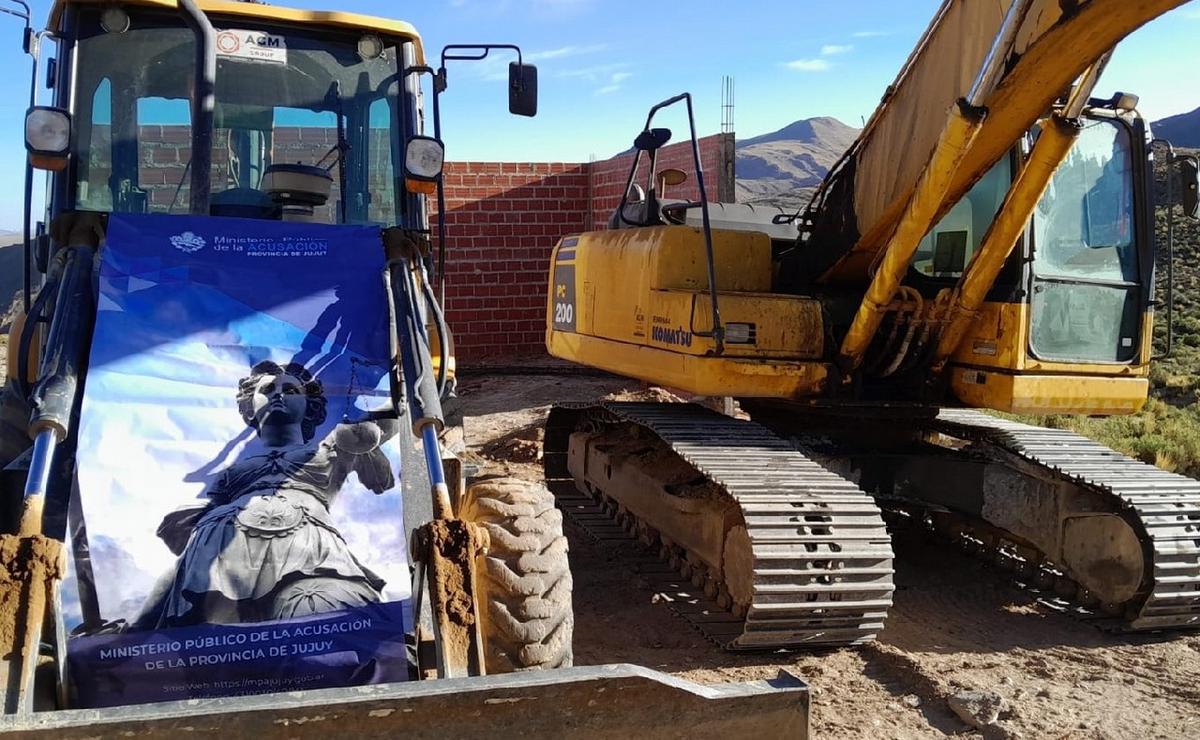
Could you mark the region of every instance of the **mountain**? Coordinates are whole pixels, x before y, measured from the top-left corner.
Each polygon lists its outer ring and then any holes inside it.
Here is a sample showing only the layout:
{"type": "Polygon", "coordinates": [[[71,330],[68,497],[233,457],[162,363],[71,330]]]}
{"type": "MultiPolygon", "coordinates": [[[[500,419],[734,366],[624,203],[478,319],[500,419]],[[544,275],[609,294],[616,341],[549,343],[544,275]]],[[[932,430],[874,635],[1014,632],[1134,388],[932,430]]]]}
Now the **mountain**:
{"type": "Polygon", "coordinates": [[[1200,107],[1191,112],[1170,117],[1152,124],[1151,129],[1155,138],[1167,139],[1177,147],[1190,148],[1200,148],[1200,107]]]}
{"type": "Polygon", "coordinates": [[[857,137],[859,130],[830,117],[818,117],[797,121],[775,132],[737,142],[736,150],[737,198],[740,203],[766,203],[785,206],[795,206],[804,204],[832,166],[857,137]]]}

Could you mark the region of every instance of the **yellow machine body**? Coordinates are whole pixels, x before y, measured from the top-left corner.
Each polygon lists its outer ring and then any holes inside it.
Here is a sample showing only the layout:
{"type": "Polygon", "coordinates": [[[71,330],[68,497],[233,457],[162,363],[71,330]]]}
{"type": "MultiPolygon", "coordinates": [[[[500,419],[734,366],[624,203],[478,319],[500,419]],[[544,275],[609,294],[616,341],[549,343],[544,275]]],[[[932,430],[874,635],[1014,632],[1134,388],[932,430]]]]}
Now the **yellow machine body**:
{"type": "MultiPolygon", "coordinates": [[[[1143,24],[1181,4],[1183,0],[1091,0],[1068,12],[1051,0],[1019,0],[993,4],[947,0],[867,126],[798,218],[797,238],[772,252],[768,226],[745,223],[745,231],[713,231],[713,273],[725,342],[714,340],[706,243],[699,229],[650,225],[567,237],[554,252],[547,306],[547,349],[558,357],[695,394],[791,400],[859,401],[932,407],[961,405],[1019,413],[1124,414],[1140,410],[1148,397],[1153,321],[1153,215],[1145,167],[1147,135],[1131,102],[1093,100],[1092,93],[1116,43],[1143,24]],[[1092,210],[1120,219],[1128,245],[1108,241],[1092,210]],[[959,207],[988,177],[1012,160],[995,192],[959,207]],[[1072,226],[1068,190],[1088,203],[1085,226],[1072,226]],[[1106,121],[1126,131],[1084,140],[1085,130],[1106,121]],[[1123,196],[1101,189],[1102,206],[1090,200],[1103,179],[1104,188],[1119,179],[1128,189],[1123,196]],[[936,269],[930,253],[959,255],[955,270],[936,269]],[[1053,187],[1056,172],[1072,159],[1075,179],[1053,187]],[[1108,258],[1121,279],[1094,266],[1108,258]],[[938,228],[958,216],[967,225],[938,228]],[[1101,250],[1125,250],[1118,261],[1101,250]],[[1036,227],[1058,230],[1036,236],[1036,227]]],[[[647,204],[656,204],[652,177],[645,188],[647,204]]],[[[667,223],[666,215],[624,223],[667,223]]]]}
{"type": "MultiPolygon", "coordinates": [[[[705,245],[702,231],[682,225],[582,233],[562,240],[554,250],[547,304],[547,347],[553,356],[698,395],[797,400],[833,395],[839,386],[825,331],[827,320],[820,300],[771,292],[773,269],[770,240],[762,233],[713,230],[719,308],[723,324],[732,335],[719,355],[711,331],[711,304],[707,281],[705,245]]],[[[1026,303],[985,302],[947,368],[951,397],[939,402],[1025,414],[1067,413],[1105,415],[1136,413],[1147,400],[1152,313],[1144,313],[1139,356],[1131,363],[1065,363],[1040,360],[1030,350],[1030,306],[1026,303]]],[[[1072,315],[1068,320],[1086,322],[1087,316],[1072,315]]]]}
{"type": "Polygon", "coordinates": [[[765,234],[717,230],[712,233],[719,306],[723,325],[738,327],[740,341],[727,341],[720,356],[712,334],[711,297],[707,285],[707,259],[703,232],[687,226],[661,226],[648,228],[591,232],[561,240],[554,253],[548,302],[547,346],[554,356],[702,395],[801,398],[825,392],[831,368],[821,361],[825,351],[821,305],[813,299],[771,293],[772,274],[771,243],[765,234]]]}
{"type": "MultiPolygon", "coordinates": [[[[1129,364],[1069,363],[1038,360],[1030,351],[1030,306],[1026,303],[985,303],[947,369],[951,391],[957,401],[967,406],[1023,414],[1065,414],[1114,415],[1134,413],[1143,407],[1148,397],[1153,313],[1142,315],[1141,346],[1137,360],[1129,364]]],[[[1071,317],[1076,321],[1087,317],[1071,317]]]]}

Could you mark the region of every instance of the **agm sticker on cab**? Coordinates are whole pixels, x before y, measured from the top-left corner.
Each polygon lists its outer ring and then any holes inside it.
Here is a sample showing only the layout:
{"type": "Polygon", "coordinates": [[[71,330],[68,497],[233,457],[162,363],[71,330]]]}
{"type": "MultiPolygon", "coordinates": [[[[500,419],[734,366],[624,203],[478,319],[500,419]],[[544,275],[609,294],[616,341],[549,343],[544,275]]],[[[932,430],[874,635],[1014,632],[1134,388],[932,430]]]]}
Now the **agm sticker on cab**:
{"type": "Polygon", "coordinates": [[[230,29],[218,32],[216,40],[217,53],[222,56],[256,61],[287,64],[287,50],[286,41],[283,36],[248,30],[230,29]]]}

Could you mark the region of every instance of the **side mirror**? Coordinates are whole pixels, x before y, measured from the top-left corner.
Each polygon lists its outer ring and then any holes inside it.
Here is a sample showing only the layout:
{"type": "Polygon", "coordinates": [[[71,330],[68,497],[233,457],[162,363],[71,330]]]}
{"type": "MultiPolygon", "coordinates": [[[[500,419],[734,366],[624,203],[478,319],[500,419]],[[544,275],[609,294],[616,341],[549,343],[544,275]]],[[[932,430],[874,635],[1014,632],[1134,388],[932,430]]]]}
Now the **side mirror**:
{"type": "Polygon", "coordinates": [[[1185,215],[1194,220],[1200,219],[1200,161],[1195,157],[1177,157],[1178,169],[1178,176],[1180,185],[1181,201],[1185,215]]]}
{"type": "Polygon", "coordinates": [[[536,65],[513,63],[509,64],[509,110],[511,114],[529,117],[536,117],[538,105],[538,78],[536,65]]]}
{"type": "Polygon", "coordinates": [[[25,144],[33,167],[41,170],[59,171],[65,168],[68,162],[71,137],[71,118],[69,113],[63,109],[45,106],[34,106],[28,110],[25,123],[25,144]]]}
{"type": "Polygon", "coordinates": [[[438,139],[426,136],[412,136],[407,143],[405,153],[406,188],[411,192],[429,194],[436,192],[436,182],[441,177],[444,164],[444,144],[438,139]]]}
{"type": "Polygon", "coordinates": [[[669,129],[663,128],[656,128],[644,130],[635,138],[634,147],[640,151],[647,151],[652,152],[662,147],[671,139],[672,133],[669,129]]]}

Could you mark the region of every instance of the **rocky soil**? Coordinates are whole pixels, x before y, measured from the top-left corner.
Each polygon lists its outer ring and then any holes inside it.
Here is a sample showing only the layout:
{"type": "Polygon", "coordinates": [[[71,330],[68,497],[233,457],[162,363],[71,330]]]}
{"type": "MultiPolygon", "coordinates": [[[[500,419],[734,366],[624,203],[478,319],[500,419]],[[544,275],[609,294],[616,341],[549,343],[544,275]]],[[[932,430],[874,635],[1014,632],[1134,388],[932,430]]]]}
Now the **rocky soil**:
{"type": "MultiPolygon", "coordinates": [[[[1041,738],[1190,738],[1200,736],[1200,632],[1155,636],[1111,635],[1037,602],[994,570],[911,532],[895,532],[897,593],[885,630],[877,642],[863,647],[807,653],[730,654],[710,644],[677,616],[624,564],[620,550],[598,543],[568,524],[575,584],[576,631],[575,650],[577,664],[636,663],[708,684],[771,678],[784,668],[801,675],[812,686],[814,738],[924,738],[928,737],[1041,738]]],[[[641,390],[627,381],[570,374],[476,376],[464,379],[461,390],[467,411],[466,432],[472,448],[496,470],[540,480],[538,429],[551,402],[588,400],[623,391],[633,394],[641,390]]]]}

